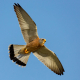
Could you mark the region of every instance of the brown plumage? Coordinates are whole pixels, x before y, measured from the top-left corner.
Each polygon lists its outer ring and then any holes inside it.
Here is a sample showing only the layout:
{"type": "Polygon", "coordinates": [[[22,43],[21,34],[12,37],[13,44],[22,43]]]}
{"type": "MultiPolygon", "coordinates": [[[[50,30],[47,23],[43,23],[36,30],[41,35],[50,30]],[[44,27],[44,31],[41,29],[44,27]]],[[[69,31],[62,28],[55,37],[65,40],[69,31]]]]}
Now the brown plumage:
{"type": "Polygon", "coordinates": [[[21,30],[22,33],[25,41],[27,44],[25,45],[15,45],[11,44],[9,47],[10,59],[17,63],[17,64],[22,66],[26,66],[27,62],[31,52],[33,52],[34,55],[45,65],[50,69],[56,73],[56,74],[60,75],[62,74],[63,76],[64,69],[61,63],[54,52],[53,52],[44,46],[44,44],[46,41],[46,39],[43,39],[39,38],[37,31],[37,27],[35,23],[27,13],[20,5],[15,3],[14,8],[14,10],[17,16],[21,30]]]}

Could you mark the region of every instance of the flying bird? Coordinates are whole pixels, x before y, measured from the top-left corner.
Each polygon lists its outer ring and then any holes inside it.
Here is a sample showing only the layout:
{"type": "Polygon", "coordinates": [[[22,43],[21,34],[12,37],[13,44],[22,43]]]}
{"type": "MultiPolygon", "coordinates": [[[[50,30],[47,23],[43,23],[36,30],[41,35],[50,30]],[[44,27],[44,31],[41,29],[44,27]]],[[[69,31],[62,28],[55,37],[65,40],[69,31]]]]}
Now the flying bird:
{"type": "Polygon", "coordinates": [[[47,39],[39,38],[37,31],[37,27],[35,23],[24,9],[17,3],[18,4],[14,3],[14,10],[17,16],[19,23],[22,34],[24,39],[26,43],[26,45],[17,45],[13,44],[9,45],[9,55],[11,60],[13,60],[13,62],[17,62],[15,63],[21,66],[26,66],[27,62],[31,52],[45,65],[54,72],[59,75],[63,75],[64,69],[60,61],[54,52],[53,52],[46,47],[45,48],[44,42],[45,44],[46,40],[47,39]]]}

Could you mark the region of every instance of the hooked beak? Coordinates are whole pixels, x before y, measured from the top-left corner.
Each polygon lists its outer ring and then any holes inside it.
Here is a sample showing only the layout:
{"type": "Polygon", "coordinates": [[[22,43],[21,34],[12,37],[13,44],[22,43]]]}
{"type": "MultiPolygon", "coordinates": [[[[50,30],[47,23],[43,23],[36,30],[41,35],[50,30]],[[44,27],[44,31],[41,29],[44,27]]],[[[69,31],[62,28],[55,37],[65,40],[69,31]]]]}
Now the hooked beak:
{"type": "Polygon", "coordinates": [[[46,42],[46,39],[44,39],[44,42],[46,42]]]}

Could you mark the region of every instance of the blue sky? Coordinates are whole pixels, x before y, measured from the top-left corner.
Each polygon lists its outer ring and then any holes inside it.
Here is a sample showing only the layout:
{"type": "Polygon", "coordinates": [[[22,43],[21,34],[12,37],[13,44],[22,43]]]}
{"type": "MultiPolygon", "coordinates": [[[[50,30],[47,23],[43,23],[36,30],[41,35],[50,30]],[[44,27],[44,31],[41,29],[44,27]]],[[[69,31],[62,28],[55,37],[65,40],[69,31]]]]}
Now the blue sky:
{"type": "Polygon", "coordinates": [[[80,0],[20,0],[22,1],[18,0],[1,0],[0,3],[0,42],[0,80],[79,80],[80,78],[80,0]],[[8,46],[11,44],[26,44],[22,36],[18,22],[16,15],[14,11],[13,6],[14,3],[19,3],[28,13],[34,21],[36,23],[38,30],[38,34],[40,38],[44,38],[48,41],[45,44],[45,46],[54,52],[55,52],[62,64],[65,70],[64,75],[60,76],[56,74],[49,69],[42,63],[31,53],[26,67],[24,68],[20,67],[14,63],[9,59],[8,46]]]}

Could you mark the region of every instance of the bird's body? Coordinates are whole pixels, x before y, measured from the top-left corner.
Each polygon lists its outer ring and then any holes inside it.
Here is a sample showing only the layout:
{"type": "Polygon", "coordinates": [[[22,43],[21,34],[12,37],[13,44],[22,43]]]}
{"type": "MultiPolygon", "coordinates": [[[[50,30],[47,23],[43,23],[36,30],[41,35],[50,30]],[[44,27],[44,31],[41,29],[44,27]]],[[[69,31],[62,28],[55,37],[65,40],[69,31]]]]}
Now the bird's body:
{"type": "Polygon", "coordinates": [[[27,62],[31,52],[45,65],[50,69],[56,73],[56,74],[60,75],[62,74],[63,76],[64,69],[61,63],[55,53],[50,50],[46,47],[45,47],[44,43],[46,42],[46,39],[39,38],[37,31],[37,27],[35,23],[28,14],[20,5],[15,3],[14,8],[14,10],[17,16],[20,26],[21,31],[23,35],[24,39],[26,43],[26,45],[17,45],[11,44],[9,47],[10,59],[14,61],[15,62],[17,62],[15,63],[22,66],[26,66],[27,62]]]}
{"type": "Polygon", "coordinates": [[[39,38],[34,39],[32,42],[31,42],[26,45],[27,50],[33,52],[41,47],[39,42],[39,38]]]}
{"type": "MultiPolygon", "coordinates": [[[[29,54],[30,52],[33,52],[42,47],[42,46],[44,46],[45,41],[43,41],[43,43],[41,44],[39,43],[39,38],[34,39],[34,40],[27,44],[26,47],[23,48],[23,47],[21,51],[23,51],[23,49],[26,55],[26,51],[25,50],[27,50],[29,54]]],[[[44,39],[44,40],[46,40],[44,39]]]]}

